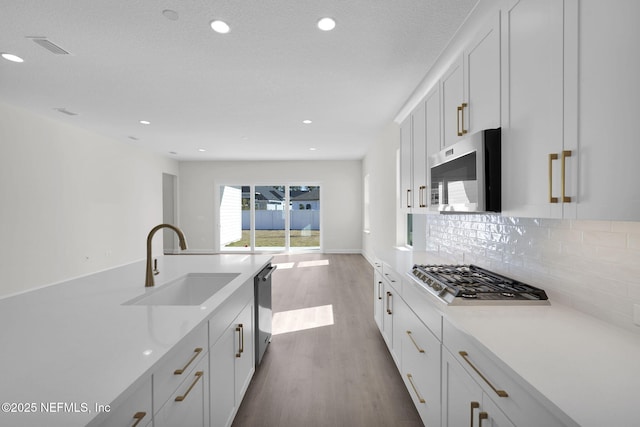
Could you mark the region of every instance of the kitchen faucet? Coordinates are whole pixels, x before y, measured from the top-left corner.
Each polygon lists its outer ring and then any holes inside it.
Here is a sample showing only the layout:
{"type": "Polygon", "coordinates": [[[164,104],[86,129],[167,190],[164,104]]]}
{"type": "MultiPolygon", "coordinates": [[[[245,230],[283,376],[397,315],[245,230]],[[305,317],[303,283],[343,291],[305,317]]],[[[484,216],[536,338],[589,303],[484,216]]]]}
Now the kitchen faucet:
{"type": "Polygon", "coordinates": [[[160,224],[151,229],[148,235],[146,248],[147,252],[146,263],[146,272],[145,287],[154,287],[154,274],[152,270],[152,251],[151,247],[152,239],[155,233],[160,229],[165,228],[169,228],[176,232],[178,236],[180,248],[183,250],[187,250],[186,240],[183,232],[177,227],[170,224],[160,224]]]}

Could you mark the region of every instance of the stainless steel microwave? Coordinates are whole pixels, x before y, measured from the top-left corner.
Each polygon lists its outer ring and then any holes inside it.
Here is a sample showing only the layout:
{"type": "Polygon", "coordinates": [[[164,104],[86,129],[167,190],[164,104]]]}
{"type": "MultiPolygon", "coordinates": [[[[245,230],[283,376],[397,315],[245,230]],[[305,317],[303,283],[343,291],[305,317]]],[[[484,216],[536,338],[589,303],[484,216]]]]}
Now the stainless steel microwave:
{"type": "Polygon", "coordinates": [[[443,212],[501,212],[501,132],[499,128],[481,131],[471,135],[463,140],[450,146],[429,158],[431,181],[430,205],[432,210],[443,212]]]}

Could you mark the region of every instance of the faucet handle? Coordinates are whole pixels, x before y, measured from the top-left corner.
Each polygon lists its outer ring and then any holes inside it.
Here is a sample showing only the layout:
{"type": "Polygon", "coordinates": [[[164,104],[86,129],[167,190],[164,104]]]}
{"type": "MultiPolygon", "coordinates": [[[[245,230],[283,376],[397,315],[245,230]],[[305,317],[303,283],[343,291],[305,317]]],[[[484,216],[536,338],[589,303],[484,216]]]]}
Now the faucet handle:
{"type": "Polygon", "coordinates": [[[153,274],[155,275],[157,275],[161,272],[158,269],[157,262],[157,258],[155,258],[154,261],[154,265],[153,274]]]}

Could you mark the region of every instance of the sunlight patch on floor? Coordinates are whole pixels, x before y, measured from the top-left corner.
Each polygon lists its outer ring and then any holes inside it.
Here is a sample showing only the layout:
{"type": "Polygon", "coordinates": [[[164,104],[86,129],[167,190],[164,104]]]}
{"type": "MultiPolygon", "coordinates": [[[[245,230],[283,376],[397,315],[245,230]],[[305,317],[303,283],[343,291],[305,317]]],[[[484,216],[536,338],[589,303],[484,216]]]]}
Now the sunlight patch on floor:
{"type": "Polygon", "coordinates": [[[333,309],[332,305],[319,306],[274,313],[272,320],[272,335],[276,335],[285,333],[298,331],[333,325],[334,324],[333,309]]]}
{"type": "Polygon", "coordinates": [[[329,265],[329,261],[328,259],[324,259],[322,260],[301,261],[299,261],[297,266],[300,267],[307,267],[322,266],[329,265]]]}
{"type": "Polygon", "coordinates": [[[274,266],[277,266],[277,269],[283,270],[284,269],[290,269],[294,267],[295,263],[296,262],[290,262],[288,263],[273,263],[274,266]]]}

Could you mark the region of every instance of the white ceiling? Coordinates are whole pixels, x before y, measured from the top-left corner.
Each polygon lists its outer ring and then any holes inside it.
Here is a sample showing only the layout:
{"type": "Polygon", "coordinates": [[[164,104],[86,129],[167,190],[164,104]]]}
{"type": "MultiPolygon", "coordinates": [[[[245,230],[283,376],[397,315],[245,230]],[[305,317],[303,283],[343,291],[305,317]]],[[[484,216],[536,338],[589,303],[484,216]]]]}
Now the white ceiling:
{"type": "Polygon", "coordinates": [[[181,160],[228,160],[361,159],[384,126],[390,123],[478,0],[43,0],[0,0],[0,51],[20,55],[25,63],[15,63],[0,59],[0,101],[181,160]],[[30,37],[45,37],[71,54],[57,56],[33,42],[30,37]],[[231,26],[231,32],[224,35],[213,32],[209,25],[212,19],[222,19],[231,26]],[[326,15],[337,21],[336,29],[328,33],[317,29],[316,22],[326,15]],[[162,12],[167,9],[178,12],[178,20],[167,19],[162,12]],[[78,114],[72,117],[56,110],[60,107],[78,114]],[[149,120],[151,125],[141,125],[139,120],[149,120]],[[308,118],[313,124],[301,123],[308,118]]]}

